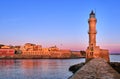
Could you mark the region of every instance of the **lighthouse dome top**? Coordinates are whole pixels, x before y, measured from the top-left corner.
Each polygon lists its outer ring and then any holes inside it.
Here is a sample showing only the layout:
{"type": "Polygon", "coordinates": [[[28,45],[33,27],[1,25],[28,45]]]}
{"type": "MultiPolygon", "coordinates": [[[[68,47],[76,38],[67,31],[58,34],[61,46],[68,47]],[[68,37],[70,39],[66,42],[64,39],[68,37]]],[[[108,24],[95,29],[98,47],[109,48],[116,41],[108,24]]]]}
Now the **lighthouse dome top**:
{"type": "Polygon", "coordinates": [[[93,9],[90,14],[90,18],[95,18],[95,12],[94,14],[93,9]]]}

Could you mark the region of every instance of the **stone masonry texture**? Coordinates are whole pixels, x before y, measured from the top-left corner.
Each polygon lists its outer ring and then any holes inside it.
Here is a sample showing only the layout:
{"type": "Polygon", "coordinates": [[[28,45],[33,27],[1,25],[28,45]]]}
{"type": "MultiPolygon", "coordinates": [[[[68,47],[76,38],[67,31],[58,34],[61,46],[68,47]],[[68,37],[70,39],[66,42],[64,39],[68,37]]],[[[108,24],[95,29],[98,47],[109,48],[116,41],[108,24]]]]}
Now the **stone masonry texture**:
{"type": "Polygon", "coordinates": [[[87,63],[74,74],[70,79],[120,79],[120,74],[113,69],[107,62],[105,59],[100,58],[96,58],[94,59],[93,59],[87,63]]]}

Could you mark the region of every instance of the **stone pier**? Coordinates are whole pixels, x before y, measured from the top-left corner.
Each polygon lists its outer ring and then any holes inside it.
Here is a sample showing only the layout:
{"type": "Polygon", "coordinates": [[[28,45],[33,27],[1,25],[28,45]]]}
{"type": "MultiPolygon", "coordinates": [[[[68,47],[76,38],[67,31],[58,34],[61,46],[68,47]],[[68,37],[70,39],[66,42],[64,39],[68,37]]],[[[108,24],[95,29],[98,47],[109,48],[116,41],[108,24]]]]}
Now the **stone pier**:
{"type": "Polygon", "coordinates": [[[120,74],[116,71],[109,65],[105,59],[100,58],[97,58],[93,59],[87,63],[81,68],[70,78],[68,79],[120,79],[120,74]]]}

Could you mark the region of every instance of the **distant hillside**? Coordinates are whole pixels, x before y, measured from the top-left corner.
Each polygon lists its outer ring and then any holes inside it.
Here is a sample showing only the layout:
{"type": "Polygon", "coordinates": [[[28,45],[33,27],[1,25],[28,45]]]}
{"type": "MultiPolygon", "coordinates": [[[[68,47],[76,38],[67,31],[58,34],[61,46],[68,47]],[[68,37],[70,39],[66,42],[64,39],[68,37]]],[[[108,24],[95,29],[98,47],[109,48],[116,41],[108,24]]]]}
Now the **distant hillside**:
{"type": "Polygon", "coordinates": [[[110,53],[110,55],[120,55],[120,53],[110,53]]]}

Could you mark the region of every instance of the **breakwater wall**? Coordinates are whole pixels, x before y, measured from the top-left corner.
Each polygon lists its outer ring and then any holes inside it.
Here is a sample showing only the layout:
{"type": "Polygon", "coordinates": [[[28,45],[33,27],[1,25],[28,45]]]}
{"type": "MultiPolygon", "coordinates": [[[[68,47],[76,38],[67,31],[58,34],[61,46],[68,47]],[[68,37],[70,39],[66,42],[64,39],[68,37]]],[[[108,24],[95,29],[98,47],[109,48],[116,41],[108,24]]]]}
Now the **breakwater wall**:
{"type": "Polygon", "coordinates": [[[73,74],[74,75],[69,78],[70,79],[120,79],[120,74],[111,67],[107,62],[107,61],[101,58],[95,58],[97,59],[93,59],[81,67],[78,71],[73,74]]]}

